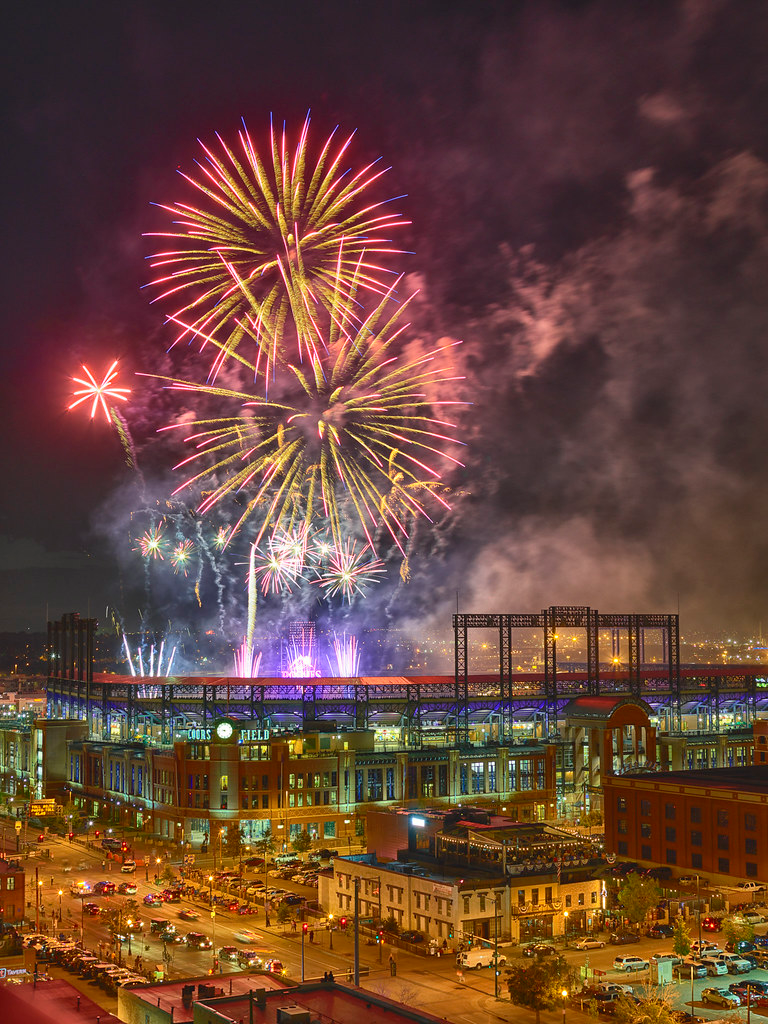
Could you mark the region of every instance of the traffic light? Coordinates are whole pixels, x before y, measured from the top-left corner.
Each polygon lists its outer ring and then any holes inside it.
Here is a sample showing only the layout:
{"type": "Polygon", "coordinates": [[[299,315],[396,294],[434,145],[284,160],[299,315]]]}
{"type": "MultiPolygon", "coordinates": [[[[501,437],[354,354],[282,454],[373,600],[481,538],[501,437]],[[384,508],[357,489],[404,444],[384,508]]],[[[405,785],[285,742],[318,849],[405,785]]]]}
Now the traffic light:
{"type": "Polygon", "coordinates": [[[302,925],[302,930],[303,934],[307,934],[308,930],[308,923],[304,922],[302,925]]]}
{"type": "Polygon", "coordinates": [[[68,834],[68,838],[70,842],[73,840],[74,834],[73,832],[69,832],[68,834]]]}
{"type": "Polygon", "coordinates": [[[97,830],[95,832],[95,837],[97,840],[100,836],[100,832],[101,831],[97,830]]]}
{"type": "Polygon", "coordinates": [[[341,929],[345,929],[347,925],[347,918],[343,916],[340,919],[340,925],[341,929]]]}
{"type": "Polygon", "coordinates": [[[377,932],[377,936],[376,939],[379,944],[383,943],[384,935],[383,931],[381,930],[377,932]]]}

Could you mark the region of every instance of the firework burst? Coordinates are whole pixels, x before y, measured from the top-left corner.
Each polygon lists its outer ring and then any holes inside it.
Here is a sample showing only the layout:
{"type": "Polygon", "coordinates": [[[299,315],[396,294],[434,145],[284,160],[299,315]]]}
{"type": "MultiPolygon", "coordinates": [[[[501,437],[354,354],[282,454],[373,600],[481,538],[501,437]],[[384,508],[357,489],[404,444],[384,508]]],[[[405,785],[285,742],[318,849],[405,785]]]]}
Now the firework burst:
{"type": "Polygon", "coordinates": [[[130,389],[126,388],[115,387],[114,382],[117,378],[117,370],[118,362],[116,359],[108,369],[100,383],[96,379],[87,366],[82,365],[87,379],[72,377],[73,382],[83,386],[73,392],[73,396],[80,396],[67,407],[70,411],[85,402],[92,401],[90,418],[94,418],[99,408],[103,411],[107,422],[111,422],[111,415],[107,400],[116,401],[127,401],[127,397],[130,393],[130,389]]]}
{"type": "Polygon", "coordinates": [[[344,545],[336,549],[330,558],[327,566],[318,572],[317,581],[328,599],[340,595],[350,603],[355,596],[363,593],[366,587],[378,581],[384,572],[384,565],[373,553],[368,544],[358,551],[356,543],[349,539],[344,545]]]}
{"type": "Polygon", "coordinates": [[[434,417],[434,409],[464,403],[429,399],[435,388],[458,380],[443,363],[447,349],[436,349],[410,361],[399,358],[393,345],[406,325],[400,321],[407,304],[394,306],[389,292],[360,324],[354,290],[328,328],[326,358],[313,358],[307,371],[288,363],[285,369],[295,388],[289,400],[277,402],[244,391],[166,378],[169,388],[210,396],[236,408],[232,414],[163,428],[191,430],[186,439],[196,450],[176,469],[205,461],[208,465],[185,480],[175,493],[214,477],[214,483],[197,508],[204,515],[226,496],[236,495],[245,507],[230,536],[257,510],[262,518],[257,543],[267,530],[309,528],[316,518],[328,524],[335,547],[343,544],[342,520],[349,517],[339,504],[347,499],[370,545],[379,522],[383,524],[402,551],[406,532],[404,523],[386,497],[392,487],[392,474],[400,474],[399,491],[408,494],[409,513],[428,515],[415,490],[405,488],[426,478],[438,482],[441,474],[432,461],[437,459],[461,466],[444,448],[459,443],[451,434],[455,424],[434,417]]]}
{"type": "Polygon", "coordinates": [[[162,526],[154,526],[147,530],[138,540],[138,548],[144,558],[149,559],[150,558],[164,560],[163,549],[165,542],[163,538],[163,531],[162,526]]]}
{"type": "Polygon", "coordinates": [[[284,345],[286,321],[291,318],[299,359],[318,355],[317,311],[321,308],[334,311],[341,297],[359,282],[374,293],[384,293],[388,273],[377,261],[392,252],[389,231],[406,223],[383,202],[368,202],[366,191],[387,171],[375,162],[353,173],[345,168],[351,136],[337,144],[335,130],[311,167],[308,143],[310,118],[306,119],[293,152],[286,130],[270,129],[270,161],[263,162],[245,125],[239,133],[237,148],[230,148],[218,134],[216,147],[204,146],[196,177],[182,175],[195,191],[199,205],[180,203],[162,207],[173,216],[174,230],[148,235],[168,240],[171,247],[153,255],[149,262],[158,275],[153,284],[161,291],[154,301],[167,300],[174,304],[168,319],[180,328],[176,341],[198,338],[203,349],[210,341],[217,350],[211,370],[212,380],[229,357],[240,359],[243,343],[255,343],[268,378],[269,363],[275,363],[284,345]]]}
{"type": "Polygon", "coordinates": [[[183,572],[185,578],[188,574],[189,564],[194,548],[193,541],[186,539],[176,544],[170,556],[171,563],[176,573],[183,572]]]}

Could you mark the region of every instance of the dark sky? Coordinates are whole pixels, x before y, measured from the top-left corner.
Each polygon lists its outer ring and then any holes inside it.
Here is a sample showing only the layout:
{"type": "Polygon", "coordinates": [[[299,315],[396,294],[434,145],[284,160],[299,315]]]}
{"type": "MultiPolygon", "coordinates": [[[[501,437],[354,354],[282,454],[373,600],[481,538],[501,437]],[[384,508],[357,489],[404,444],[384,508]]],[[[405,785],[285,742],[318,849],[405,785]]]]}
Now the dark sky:
{"type": "MultiPolygon", "coordinates": [[[[266,139],[270,113],[296,131],[311,108],[313,137],[320,141],[337,125],[357,132],[350,161],[357,165],[381,155],[391,168],[386,185],[412,224],[400,239],[408,284],[421,287],[411,335],[429,345],[439,338],[461,338],[459,395],[473,403],[461,419],[467,467],[453,479],[454,513],[433,528],[418,527],[407,586],[393,573],[365,603],[364,617],[422,632],[435,623],[446,629],[459,591],[463,611],[534,611],[550,604],[590,604],[604,611],[676,611],[679,602],[683,627],[756,631],[763,621],[767,565],[766,326],[768,319],[768,6],[761,0],[526,2],[222,3],[34,4],[18,6],[5,30],[3,368],[0,402],[4,491],[0,529],[0,629],[36,629],[70,609],[104,618],[107,603],[133,625],[147,600],[141,559],[132,549],[138,496],[118,438],[105,424],[67,411],[71,376],[84,361],[101,369],[119,357],[122,382],[138,390],[126,412],[153,495],[161,501],[171,488],[171,458],[154,434],[163,402],[132,374],[158,368],[169,339],[160,310],[149,305],[146,233],[160,224],[156,203],[176,201],[184,191],[175,169],[192,170],[200,139],[234,138],[242,116],[255,138],[266,139]]],[[[243,604],[242,570],[234,557],[216,586],[206,568],[200,608],[190,580],[152,570],[152,610],[171,621],[221,622],[236,635],[243,604]]]]}

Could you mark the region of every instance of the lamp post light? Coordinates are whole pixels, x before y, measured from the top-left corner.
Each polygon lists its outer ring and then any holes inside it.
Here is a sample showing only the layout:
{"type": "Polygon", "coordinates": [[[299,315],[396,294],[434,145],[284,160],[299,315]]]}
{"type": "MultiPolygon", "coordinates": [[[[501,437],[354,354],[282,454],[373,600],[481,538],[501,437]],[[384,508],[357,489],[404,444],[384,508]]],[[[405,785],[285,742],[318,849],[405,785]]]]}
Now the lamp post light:
{"type": "Polygon", "coordinates": [[[566,1003],[568,996],[568,990],[564,988],[561,992],[562,1000],[562,1018],[563,1024],[565,1024],[566,1020],[566,1003]]]}
{"type": "Polygon", "coordinates": [[[156,857],[156,881],[160,880],[159,879],[159,871],[161,862],[161,858],[160,857],[156,857]]]}
{"type": "Polygon", "coordinates": [[[333,948],[333,913],[329,913],[328,917],[329,937],[329,949],[332,950],[333,948]]]}
{"type": "Polygon", "coordinates": [[[568,929],[569,911],[565,909],[564,914],[564,928],[565,948],[568,948],[568,929]]]}
{"type": "Polygon", "coordinates": [[[59,905],[59,921],[61,924],[62,916],[62,902],[63,890],[59,889],[58,893],[59,905]]]}
{"type": "Polygon", "coordinates": [[[128,953],[130,957],[132,950],[132,930],[133,922],[130,917],[126,922],[126,927],[128,942],[128,953]]]}

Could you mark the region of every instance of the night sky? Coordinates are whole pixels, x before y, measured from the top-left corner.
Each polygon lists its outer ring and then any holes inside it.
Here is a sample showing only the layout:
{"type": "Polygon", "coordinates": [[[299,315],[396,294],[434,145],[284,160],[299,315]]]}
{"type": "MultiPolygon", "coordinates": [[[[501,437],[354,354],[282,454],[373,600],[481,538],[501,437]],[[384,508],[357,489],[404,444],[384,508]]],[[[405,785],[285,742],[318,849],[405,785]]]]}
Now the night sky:
{"type": "MultiPolygon", "coordinates": [[[[397,239],[409,289],[418,288],[409,336],[415,346],[460,338],[456,395],[472,404],[458,414],[467,467],[451,477],[453,513],[415,531],[409,584],[400,583],[396,565],[362,605],[338,611],[339,627],[352,628],[359,617],[416,634],[449,627],[457,598],[463,611],[536,611],[551,604],[589,604],[605,612],[681,610],[683,628],[752,631],[765,624],[768,379],[765,338],[768,321],[768,6],[761,0],[526,2],[237,3],[20,4],[5,29],[4,231],[2,422],[3,497],[0,527],[0,630],[43,629],[47,618],[74,610],[105,620],[107,606],[132,629],[149,606],[156,620],[242,631],[243,570],[236,550],[217,582],[206,568],[199,605],[190,580],[151,568],[150,597],[136,541],[136,484],[114,429],[67,410],[73,376],[85,361],[98,373],[119,357],[121,382],[136,392],[125,412],[151,492],[161,502],[173,488],[172,455],[155,434],[172,401],[133,374],[164,366],[170,334],[147,291],[147,233],[164,224],[157,206],[185,195],[177,169],[192,171],[201,140],[233,139],[243,117],[254,139],[266,142],[270,115],[296,133],[311,110],[313,140],[322,141],[338,124],[355,134],[350,165],[381,157],[389,170],[385,188],[412,224],[397,239]]],[[[309,613],[298,601],[264,613],[268,619],[309,613]]]]}

